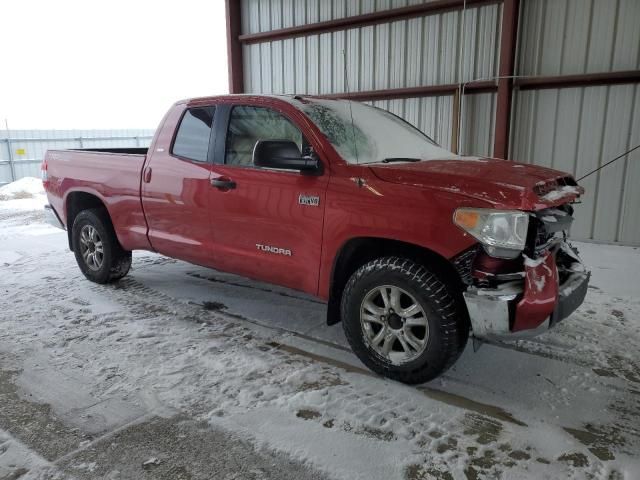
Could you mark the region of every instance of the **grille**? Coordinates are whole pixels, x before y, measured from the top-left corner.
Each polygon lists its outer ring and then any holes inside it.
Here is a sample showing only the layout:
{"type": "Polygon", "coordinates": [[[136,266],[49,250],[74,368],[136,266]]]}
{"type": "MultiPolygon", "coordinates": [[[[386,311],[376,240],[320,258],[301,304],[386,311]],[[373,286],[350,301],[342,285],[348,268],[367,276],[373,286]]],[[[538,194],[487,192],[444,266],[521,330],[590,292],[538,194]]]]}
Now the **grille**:
{"type": "Polygon", "coordinates": [[[473,284],[472,268],[473,262],[479,249],[479,245],[476,245],[458,255],[452,262],[455,268],[458,272],[464,284],[469,285],[473,284]]]}

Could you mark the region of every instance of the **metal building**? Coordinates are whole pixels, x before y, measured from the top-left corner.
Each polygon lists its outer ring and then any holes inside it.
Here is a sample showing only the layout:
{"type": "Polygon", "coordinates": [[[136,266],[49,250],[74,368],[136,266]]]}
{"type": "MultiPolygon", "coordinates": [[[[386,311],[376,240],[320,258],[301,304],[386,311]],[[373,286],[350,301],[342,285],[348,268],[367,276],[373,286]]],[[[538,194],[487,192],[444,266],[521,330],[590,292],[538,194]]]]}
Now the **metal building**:
{"type": "MultiPolygon", "coordinates": [[[[329,95],[370,102],[400,115],[450,149],[465,154],[486,155],[549,166],[573,173],[577,178],[640,143],[640,0],[226,0],[230,89],[232,93],[288,93],[329,95]]],[[[580,182],[588,190],[577,210],[572,234],[575,238],[640,245],[640,149],[580,182]]]]}

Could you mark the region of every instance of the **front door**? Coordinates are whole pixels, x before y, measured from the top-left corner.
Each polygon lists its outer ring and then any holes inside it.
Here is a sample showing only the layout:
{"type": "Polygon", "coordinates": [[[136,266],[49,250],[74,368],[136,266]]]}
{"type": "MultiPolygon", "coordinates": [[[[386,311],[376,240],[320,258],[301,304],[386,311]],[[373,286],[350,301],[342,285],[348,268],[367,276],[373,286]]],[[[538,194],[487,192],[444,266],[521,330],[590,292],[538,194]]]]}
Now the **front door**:
{"type": "Polygon", "coordinates": [[[298,127],[282,113],[270,108],[244,105],[224,106],[226,120],[217,132],[218,138],[224,137],[223,145],[216,144],[216,164],[212,167],[210,205],[212,233],[215,240],[216,262],[221,269],[257,279],[286,286],[313,294],[317,293],[325,202],[328,174],[313,176],[301,174],[297,171],[277,170],[253,167],[252,154],[257,140],[293,140],[302,151],[310,148],[298,127]]]}

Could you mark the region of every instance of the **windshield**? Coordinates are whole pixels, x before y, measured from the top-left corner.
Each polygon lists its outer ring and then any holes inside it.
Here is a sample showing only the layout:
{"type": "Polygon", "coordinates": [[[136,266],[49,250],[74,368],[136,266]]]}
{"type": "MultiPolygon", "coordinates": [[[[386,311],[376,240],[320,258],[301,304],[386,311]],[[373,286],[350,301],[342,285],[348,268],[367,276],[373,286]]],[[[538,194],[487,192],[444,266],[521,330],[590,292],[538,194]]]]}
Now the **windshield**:
{"type": "Polygon", "coordinates": [[[299,106],[318,127],[337,151],[348,163],[363,164],[405,160],[409,161],[442,159],[455,159],[462,158],[439,146],[432,140],[416,128],[398,117],[384,110],[357,102],[342,100],[305,99],[299,106]]]}

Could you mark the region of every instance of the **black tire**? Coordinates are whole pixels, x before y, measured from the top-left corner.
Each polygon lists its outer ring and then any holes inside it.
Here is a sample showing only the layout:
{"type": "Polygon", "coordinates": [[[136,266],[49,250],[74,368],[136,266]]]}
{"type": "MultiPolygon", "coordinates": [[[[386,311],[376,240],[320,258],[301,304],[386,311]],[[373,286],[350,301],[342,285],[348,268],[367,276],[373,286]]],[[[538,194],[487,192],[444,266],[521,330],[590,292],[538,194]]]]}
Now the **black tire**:
{"type": "Polygon", "coordinates": [[[426,382],[439,376],[454,364],[464,349],[469,335],[469,325],[468,316],[460,292],[451,292],[451,286],[425,267],[408,259],[397,257],[383,257],[370,262],[359,268],[350,278],[343,293],[341,305],[342,322],[346,337],[353,351],[368,368],[381,375],[408,384],[417,384],[426,382]],[[374,350],[365,339],[360,317],[362,304],[367,293],[384,285],[398,287],[411,295],[423,310],[428,322],[428,335],[425,349],[415,358],[399,365],[393,363],[374,350]]]}
{"type": "Polygon", "coordinates": [[[104,284],[119,280],[129,272],[132,260],[132,253],[123,249],[118,240],[106,211],[102,209],[88,209],[79,213],[74,220],[72,228],[72,241],[74,253],[79,267],[86,278],[95,283],[104,284]],[[92,264],[83,257],[83,248],[81,244],[81,233],[85,227],[88,228],[93,227],[102,243],[102,255],[100,265],[92,264]]]}

